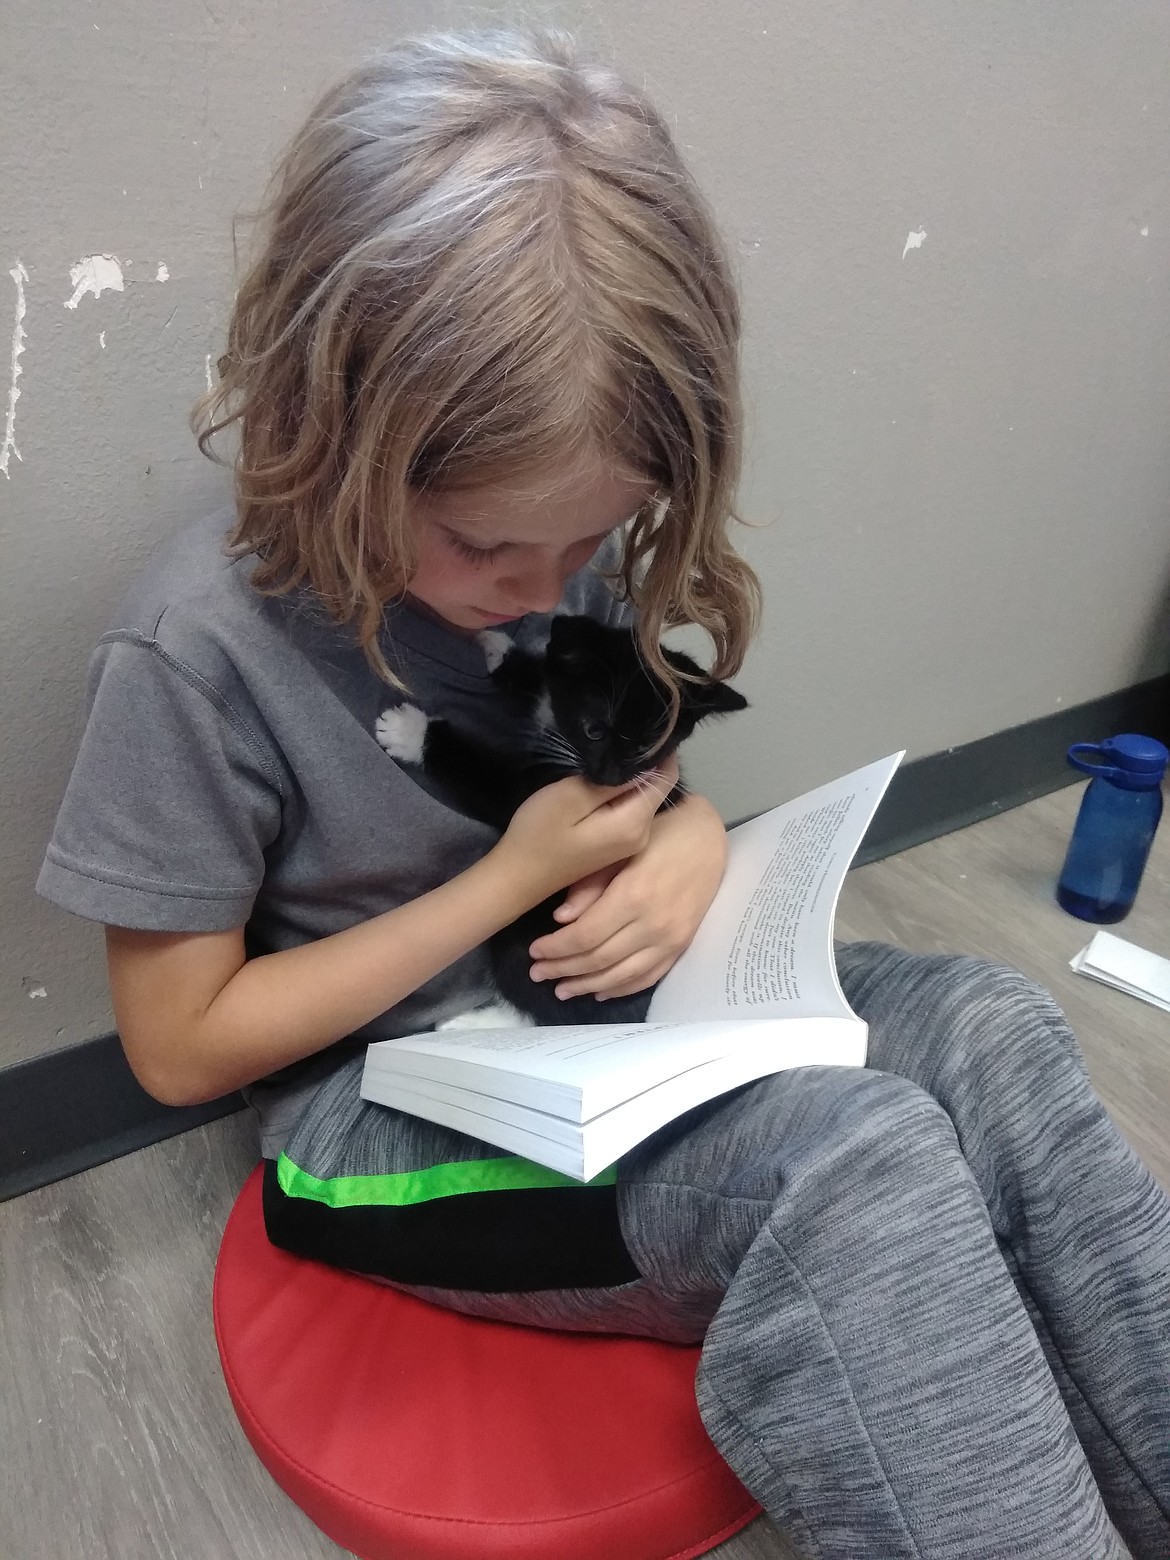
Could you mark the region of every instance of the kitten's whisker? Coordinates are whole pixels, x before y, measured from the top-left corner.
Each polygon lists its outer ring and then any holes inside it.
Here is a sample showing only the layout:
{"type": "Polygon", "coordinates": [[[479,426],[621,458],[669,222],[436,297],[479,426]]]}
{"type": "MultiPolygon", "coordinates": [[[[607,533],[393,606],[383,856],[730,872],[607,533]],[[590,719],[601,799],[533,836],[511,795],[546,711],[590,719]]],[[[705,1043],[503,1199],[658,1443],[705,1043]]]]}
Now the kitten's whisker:
{"type": "Polygon", "coordinates": [[[640,772],[637,778],[640,788],[646,790],[659,790],[658,782],[661,778],[661,772],[655,769],[649,769],[640,772]]]}
{"type": "Polygon", "coordinates": [[[580,756],[564,738],[553,739],[547,735],[534,745],[534,751],[541,752],[554,757],[564,757],[576,763],[580,763],[580,756]]]}
{"type": "Polygon", "coordinates": [[[537,723],[530,723],[528,730],[530,741],[535,745],[547,743],[557,743],[569,746],[567,740],[557,728],[545,726],[537,723]]]}
{"type": "Polygon", "coordinates": [[[562,767],[569,773],[580,773],[584,769],[579,755],[569,747],[542,746],[534,749],[534,755],[553,765],[562,767]]]}

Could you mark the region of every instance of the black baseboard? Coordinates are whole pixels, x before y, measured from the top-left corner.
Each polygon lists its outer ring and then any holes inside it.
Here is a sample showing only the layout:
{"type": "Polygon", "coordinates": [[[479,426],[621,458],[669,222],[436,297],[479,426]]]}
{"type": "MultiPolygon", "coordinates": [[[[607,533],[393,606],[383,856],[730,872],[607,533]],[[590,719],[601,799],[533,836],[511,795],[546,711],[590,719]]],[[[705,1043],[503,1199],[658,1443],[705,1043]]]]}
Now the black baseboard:
{"type": "Polygon", "coordinates": [[[1068,748],[1075,742],[1094,742],[1125,731],[1147,734],[1170,746],[1170,675],[1156,678],[948,750],[905,763],[894,776],[853,865],[859,866],[964,827],[1084,779],[1065,762],[1068,748]]]}
{"type": "Polygon", "coordinates": [[[235,1094],[195,1107],[173,1108],[160,1104],[142,1089],[129,1069],[117,1034],[108,1034],[0,1069],[0,1201],[96,1166],[243,1108],[243,1100],[235,1094]]]}
{"type": "MultiPolygon", "coordinates": [[[[1170,745],[1170,674],[904,765],[893,779],[855,862],[860,866],[1021,804],[1079,779],[1065,764],[1065,751],[1075,741],[1094,741],[1125,730],[1144,732],[1170,745]]],[[[84,1170],[243,1108],[241,1098],[234,1094],[198,1107],[177,1109],[160,1105],[141,1089],[128,1068],[117,1035],[107,1035],[0,1069],[0,1201],[84,1170]]]]}

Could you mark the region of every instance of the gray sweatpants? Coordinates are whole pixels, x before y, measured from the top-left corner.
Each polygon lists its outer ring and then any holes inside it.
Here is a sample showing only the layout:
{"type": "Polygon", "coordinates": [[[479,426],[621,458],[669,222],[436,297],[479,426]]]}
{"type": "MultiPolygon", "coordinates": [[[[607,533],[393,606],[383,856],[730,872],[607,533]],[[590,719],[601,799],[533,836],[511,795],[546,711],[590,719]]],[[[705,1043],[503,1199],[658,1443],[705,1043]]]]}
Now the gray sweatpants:
{"type": "MultiPolygon", "coordinates": [[[[807,1068],[776,1075],[687,1114],[620,1162],[616,1195],[622,1235],[640,1278],[616,1286],[492,1293],[402,1285],[463,1312],[544,1325],[703,1340],[696,1394],[712,1440],[801,1556],[827,1560],[1112,1560],[1121,1555],[1110,1517],[1137,1560],[1170,1558],[1170,1200],[1121,1138],[1091,1088],[1074,1037],[1049,995],[1016,971],[964,958],[914,955],[872,942],[838,948],[840,978],[852,1006],[871,1026],[867,1069],[807,1068]]],[[[362,1167],[362,1132],[378,1145],[371,1174],[468,1159],[470,1140],[402,1117],[408,1163],[396,1161],[386,1111],[357,1101],[355,1068],[323,1087],[289,1142],[299,1156],[336,1142],[347,1175],[362,1167]]]]}

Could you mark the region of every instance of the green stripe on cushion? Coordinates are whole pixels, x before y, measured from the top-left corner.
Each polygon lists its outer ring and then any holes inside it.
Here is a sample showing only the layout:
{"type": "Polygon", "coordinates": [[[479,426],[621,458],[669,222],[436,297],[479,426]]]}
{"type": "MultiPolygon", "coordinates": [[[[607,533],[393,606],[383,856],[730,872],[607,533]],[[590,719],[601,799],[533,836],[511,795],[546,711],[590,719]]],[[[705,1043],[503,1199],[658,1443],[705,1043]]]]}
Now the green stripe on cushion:
{"type": "Polygon", "coordinates": [[[609,1185],[616,1183],[616,1165],[611,1166],[586,1183],[514,1155],[493,1159],[447,1163],[416,1171],[374,1175],[362,1175],[320,1179],[301,1169],[282,1152],[278,1159],[277,1176],[281,1189],[289,1196],[319,1202],[333,1208],[364,1206],[406,1206],[449,1196],[488,1191],[609,1185]]]}

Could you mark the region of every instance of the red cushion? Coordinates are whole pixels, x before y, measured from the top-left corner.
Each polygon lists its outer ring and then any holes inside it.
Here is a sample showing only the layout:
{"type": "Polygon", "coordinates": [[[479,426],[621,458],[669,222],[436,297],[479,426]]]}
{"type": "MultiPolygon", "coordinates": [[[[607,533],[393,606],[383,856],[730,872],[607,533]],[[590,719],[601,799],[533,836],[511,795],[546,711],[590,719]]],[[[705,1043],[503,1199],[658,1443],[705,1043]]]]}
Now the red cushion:
{"type": "Polygon", "coordinates": [[[359,1277],[292,1256],[270,1245],[263,1229],[260,1169],[245,1184],[227,1221],[214,1279],[215,1331],[227,1388],[248,1440],[277,1483],[334,1540],[366,1560],[674,1560],[705,1553],[751,1520],[760,1509],[720,1457],[702,1426],[693,1397],[699,1349],[613,1336],[561,1333],[468,1318],[359,1277]]]}

